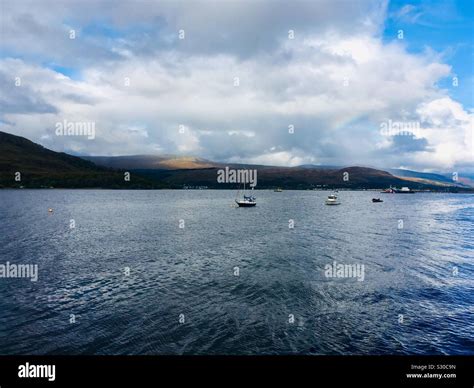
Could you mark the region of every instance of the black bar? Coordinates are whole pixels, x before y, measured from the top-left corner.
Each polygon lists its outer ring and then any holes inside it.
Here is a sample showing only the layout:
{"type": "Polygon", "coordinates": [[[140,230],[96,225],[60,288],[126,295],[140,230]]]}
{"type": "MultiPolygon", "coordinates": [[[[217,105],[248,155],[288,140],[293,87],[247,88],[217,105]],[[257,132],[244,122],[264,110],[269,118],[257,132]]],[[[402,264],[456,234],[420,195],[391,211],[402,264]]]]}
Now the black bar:
{"type": "Polygon", "coordinates": [[[296,387],[303,381],[313,387],[325,387],[343,383],[349,386],[366,386],[371,383],[379,386],[474,387],[474,357],[470,356],[0,356],[0,388],[34,385],[63,387],[82,384],[86,387],[98,384],[117,384],[134,386],[169,386],[166,380],[179,384],[185,381],[191,382],[194,386],[198,383],[222,383],[223,387],[230,383],[253,384],[257,382],[266,383],[270,382],[292,384],[296,387]],[[18,377],[19,365],[55,365],[55,381],[48,381],[48,377],[18,377]],[[408,378],[406,374],[419,374],[420,376],[408,378]]]}

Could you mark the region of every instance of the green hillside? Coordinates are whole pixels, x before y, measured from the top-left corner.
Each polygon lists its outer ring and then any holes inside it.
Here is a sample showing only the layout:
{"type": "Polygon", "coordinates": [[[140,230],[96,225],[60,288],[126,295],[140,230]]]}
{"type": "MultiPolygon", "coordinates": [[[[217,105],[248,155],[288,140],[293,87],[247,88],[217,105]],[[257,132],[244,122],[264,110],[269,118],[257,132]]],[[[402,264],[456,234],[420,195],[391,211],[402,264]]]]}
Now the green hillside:
{"type": "Polygon", "coordinates": [[[0,187],[47,188],[45,187],[66,188],[151,188],[157,187],[145,178],[132,174],[129,183],[124,178],[124,171],[116,170],[98,166],[93,163],[80,158],[63,153],[54,152],[45,148],[22,137],[0,132],[0,187]],[[21,174],[21,181],[16,181],[17,172],[21,174]]]}

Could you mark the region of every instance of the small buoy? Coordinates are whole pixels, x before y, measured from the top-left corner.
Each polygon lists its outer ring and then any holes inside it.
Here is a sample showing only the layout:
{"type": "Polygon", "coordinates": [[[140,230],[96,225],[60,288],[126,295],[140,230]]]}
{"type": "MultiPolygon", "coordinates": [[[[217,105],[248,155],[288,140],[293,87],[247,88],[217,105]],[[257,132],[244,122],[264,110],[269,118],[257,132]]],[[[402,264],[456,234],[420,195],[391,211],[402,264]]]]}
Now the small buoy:
{"type": "Polygon", "coordinates": [[[51,213],[53,212],[53,209],[52,208],[48,208],[48,212],[51,213]]]}

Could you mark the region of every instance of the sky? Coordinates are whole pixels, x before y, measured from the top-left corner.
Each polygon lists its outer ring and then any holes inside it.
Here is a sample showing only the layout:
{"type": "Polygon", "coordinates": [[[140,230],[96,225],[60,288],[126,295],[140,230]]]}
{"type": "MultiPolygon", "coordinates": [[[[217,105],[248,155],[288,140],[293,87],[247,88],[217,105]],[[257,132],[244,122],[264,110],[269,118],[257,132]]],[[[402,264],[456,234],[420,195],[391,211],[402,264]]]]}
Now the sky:
{"type": "Polygon", "coordinates": [[[350,166],[355,165],[446,172],[463,171],[474,172],[473,96],[474,84],[474,6],[472,1],[352,1],[346,0],[292,1],[267,0],[213,1],[178,1],[0,0],[0,130],[25,137],[48,148],[77,155],[122,155],[143,154],[196,156],[220,162],[266,164],[288,166],[311,164],[350,166]],[[67,123],[79,127],[93,124],[94,136],[64,136],[56,130],[67,123]]]}

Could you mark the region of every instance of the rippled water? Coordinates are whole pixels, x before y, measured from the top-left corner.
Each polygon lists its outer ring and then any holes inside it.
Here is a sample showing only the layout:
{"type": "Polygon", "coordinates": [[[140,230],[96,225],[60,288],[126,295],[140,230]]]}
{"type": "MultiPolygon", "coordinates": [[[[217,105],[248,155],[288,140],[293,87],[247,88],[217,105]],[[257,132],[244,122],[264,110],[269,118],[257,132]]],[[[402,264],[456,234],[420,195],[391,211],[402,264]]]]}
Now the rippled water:
{"type": "Polygon", "coordinates": [[[0,278],[0,354],[423,354],[474,354],[474,196],[461,194],[384,195],[371,192],[340,192],[341,206],[324,206],[327,193],[307,191],[255,191],[259,203],[256,208],[235,208],[231,191],[0,190],[0,263],[39,264],[38,282],[27,279],[0,278]],[[365,280],[325,277],[324,265],[334,262],[345,264],[365,264],[365,280]],[[371,204],[373,195],[384,198],[385,203],[371,204]],[[75,219],[76,228],[70,229],[70,219],[75,219]],[[289,228],[289,219],[294,220],[294,229],[289,228]],[[76,323],[70,323],[72,313],[76,323]]]}

